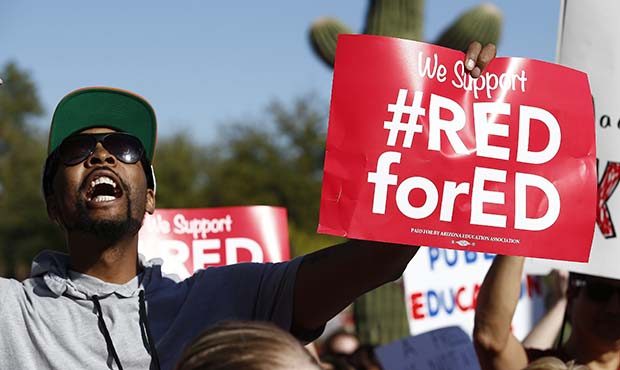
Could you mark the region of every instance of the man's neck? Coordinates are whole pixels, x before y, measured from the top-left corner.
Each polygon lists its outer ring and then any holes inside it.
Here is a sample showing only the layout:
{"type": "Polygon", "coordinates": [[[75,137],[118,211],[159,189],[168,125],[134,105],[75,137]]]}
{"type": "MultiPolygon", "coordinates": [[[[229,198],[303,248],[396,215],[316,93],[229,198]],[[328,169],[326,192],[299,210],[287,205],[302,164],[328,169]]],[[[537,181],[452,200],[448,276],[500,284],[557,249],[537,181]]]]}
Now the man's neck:
{"type": "Polygon", "coordinates": [[[72,233],[67,236],[67,243],[70,254],[70,268],[75,271],[95,277],[106,282],[118,284],[123,284],[134,278],[139,273],[137,250],[138,238],[137,234],[120,240],[113,243],[105,243],[101,241],[89,234],[79,233],[72,233]]]}
{"type": "Polygon", "coordinates": [[[571,335],[564,348],[566,353],[572,358],[576,360],[578,364],[586,365],[591,370],[616,370],[620,368],[620,351],[613,348],[601,348],[586,340],[580,340],[579,335],[571,335]]]}

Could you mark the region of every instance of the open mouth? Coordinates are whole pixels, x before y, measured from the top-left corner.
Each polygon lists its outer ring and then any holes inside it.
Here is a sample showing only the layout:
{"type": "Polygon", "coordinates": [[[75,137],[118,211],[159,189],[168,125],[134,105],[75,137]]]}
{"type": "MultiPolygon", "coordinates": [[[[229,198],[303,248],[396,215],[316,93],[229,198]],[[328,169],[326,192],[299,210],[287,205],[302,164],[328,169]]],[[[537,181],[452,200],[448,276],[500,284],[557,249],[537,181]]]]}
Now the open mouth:
{"type": "Polygon", "coordinates": [[[87,202],[100,203],[111,202],[121,197],[123,193],[118,183],[110,177],[104,174],[100,174],[95,176],[90,182],[86,194],[87,202]]]}

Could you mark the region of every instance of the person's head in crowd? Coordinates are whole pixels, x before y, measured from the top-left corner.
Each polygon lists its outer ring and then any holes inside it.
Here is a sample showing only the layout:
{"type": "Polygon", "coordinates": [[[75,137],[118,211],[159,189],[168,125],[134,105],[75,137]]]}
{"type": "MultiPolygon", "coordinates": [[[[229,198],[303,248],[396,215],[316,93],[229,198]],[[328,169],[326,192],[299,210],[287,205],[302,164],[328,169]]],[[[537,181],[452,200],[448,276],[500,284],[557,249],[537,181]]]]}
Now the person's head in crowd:
{"type": "Polygon", "coordinates": [[[566,363],[559,359],[555,357],[543,357],[531,363],[525,368],[522,370],[588,370],[588,367],[581,365],[575,365],[573,361],[566,363]]]}
{"type": "Polygon", "coordinates": [[[338,330],[328,336],[328,337],[325,341],[323,347],[323,353],[326,355],[348,355],[352,354],[359,348],[360,344],[359,339],[355,335],[344,330],[338,330]]]}
{"type": "Polygon", "coordinates": [[[310,370],[321,370],[320,366],[314,357],[290,334],[269,323],[240,321],[231,321],[221,323],[207,330],[187,347],[176,370],[283,370],[287,369],[310,370]]]}
{"type": "Polygon", "coordinates": [[[572,332],[568,345],[575,345],[575,340],[579,337],[579,343],[586,344],[600,351],[620,351],[620,280],[612,279],[581,274],[571,273],[568,297],[569,304],[567,313],[572,326],[572,332]]]}

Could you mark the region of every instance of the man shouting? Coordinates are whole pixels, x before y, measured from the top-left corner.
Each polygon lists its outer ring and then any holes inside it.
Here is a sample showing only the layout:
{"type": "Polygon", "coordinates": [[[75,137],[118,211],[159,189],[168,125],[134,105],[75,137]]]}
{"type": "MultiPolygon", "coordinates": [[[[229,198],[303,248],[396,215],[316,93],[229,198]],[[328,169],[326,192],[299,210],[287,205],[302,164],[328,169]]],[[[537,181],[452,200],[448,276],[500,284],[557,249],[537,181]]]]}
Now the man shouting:
{"type": "MultiPolygon", "coordinates": [[[[81,89],[70,93],[58,104],[51,123],[48,152],[43,179],[43,188],[49,217],[64,230],[68,255],[45,251],[34,259],[30,278],[22,282],[0,278],[0,369],[172,369],[185,346],[209,326],[227,319],[271,321],[305,341],[316,339],[327,321],[360,295],[400,276],[417,249],[383,245],[375,242],[350,241],[284,263],[272,264],[245,264],[202,270],[180,283],[161,274],[160,266],[140,259],[138,253],[138,234],[145,212],[152,213],[155,208],[156,183],[152,166],[156,137],[156,121],[154,111],[145,99],[128,91],[96,87],[81,89]]],[[[495,55],[495,46],[474,43],[467,53],[467,64],[475,78],[495,55]]]]}

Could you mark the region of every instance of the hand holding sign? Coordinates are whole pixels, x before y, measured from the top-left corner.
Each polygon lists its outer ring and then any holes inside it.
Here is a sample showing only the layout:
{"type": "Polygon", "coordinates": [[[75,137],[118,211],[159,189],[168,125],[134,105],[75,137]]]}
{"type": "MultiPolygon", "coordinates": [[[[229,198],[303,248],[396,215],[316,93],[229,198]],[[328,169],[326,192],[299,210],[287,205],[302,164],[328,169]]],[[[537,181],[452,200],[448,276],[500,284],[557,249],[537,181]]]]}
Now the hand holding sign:
{"type": "Polygon", "coordinates": [[[465,68],[469,71],[471,71],[471,75],[476,78],[480,76],[481,73],[491,61],[495,58],[496,54],[496,48],[494,44],[488,44],[483,48],[479,42],[472,42],[469,46],[466,53],[465,68]]]}
{"type": "MultiPolygon", "coordinates": [[[[401,276],[408,263],[417,251],[417,248],[399,248],[392,245],[362,240],[350,240],[342,244],[317,251],[305,256],[297,274],[295,285],[297,292],[304,292],[296,295],[294,316],[295,320],[295,327],[313,330],[322,325],[327,320],[350,304],[356,297],[389,281],[393,281],[401,276]]],[[[479,65],[483,68],[487,63],[484,59],[492,55],[488,51],[472,49],[470,56],[478,61],[479,65]]],[[[460,63],[462,67],[466,61],[463,54],[460,63]]],[[[469,73],[464,73],[463,78],[468,78],[469,73]]],[[[494,47],[484,49],[492,51],[494,47]]]]}
{"type": "Polygon", "coordinates": [[[430,45],[409,41],[367,36],[342,36],[340,40],[334,78],[319,228],[319,232],[370,240],[572,260],[587,260],[595,217],[596,189],[593,127],[583,122],[592,122],[592,108],[587,78],[583,73],[547,63],[516,58],[499,58],[483,73],[479,72],[494,55],[494,48],[472,45],[466,58],[462,53],[430,45]],[[474,56],[476,60],[472,70],[473,79],[467,71],[474,56]],[[361,54],[372,54],[374,58],[362,58],[361,54]]]}

